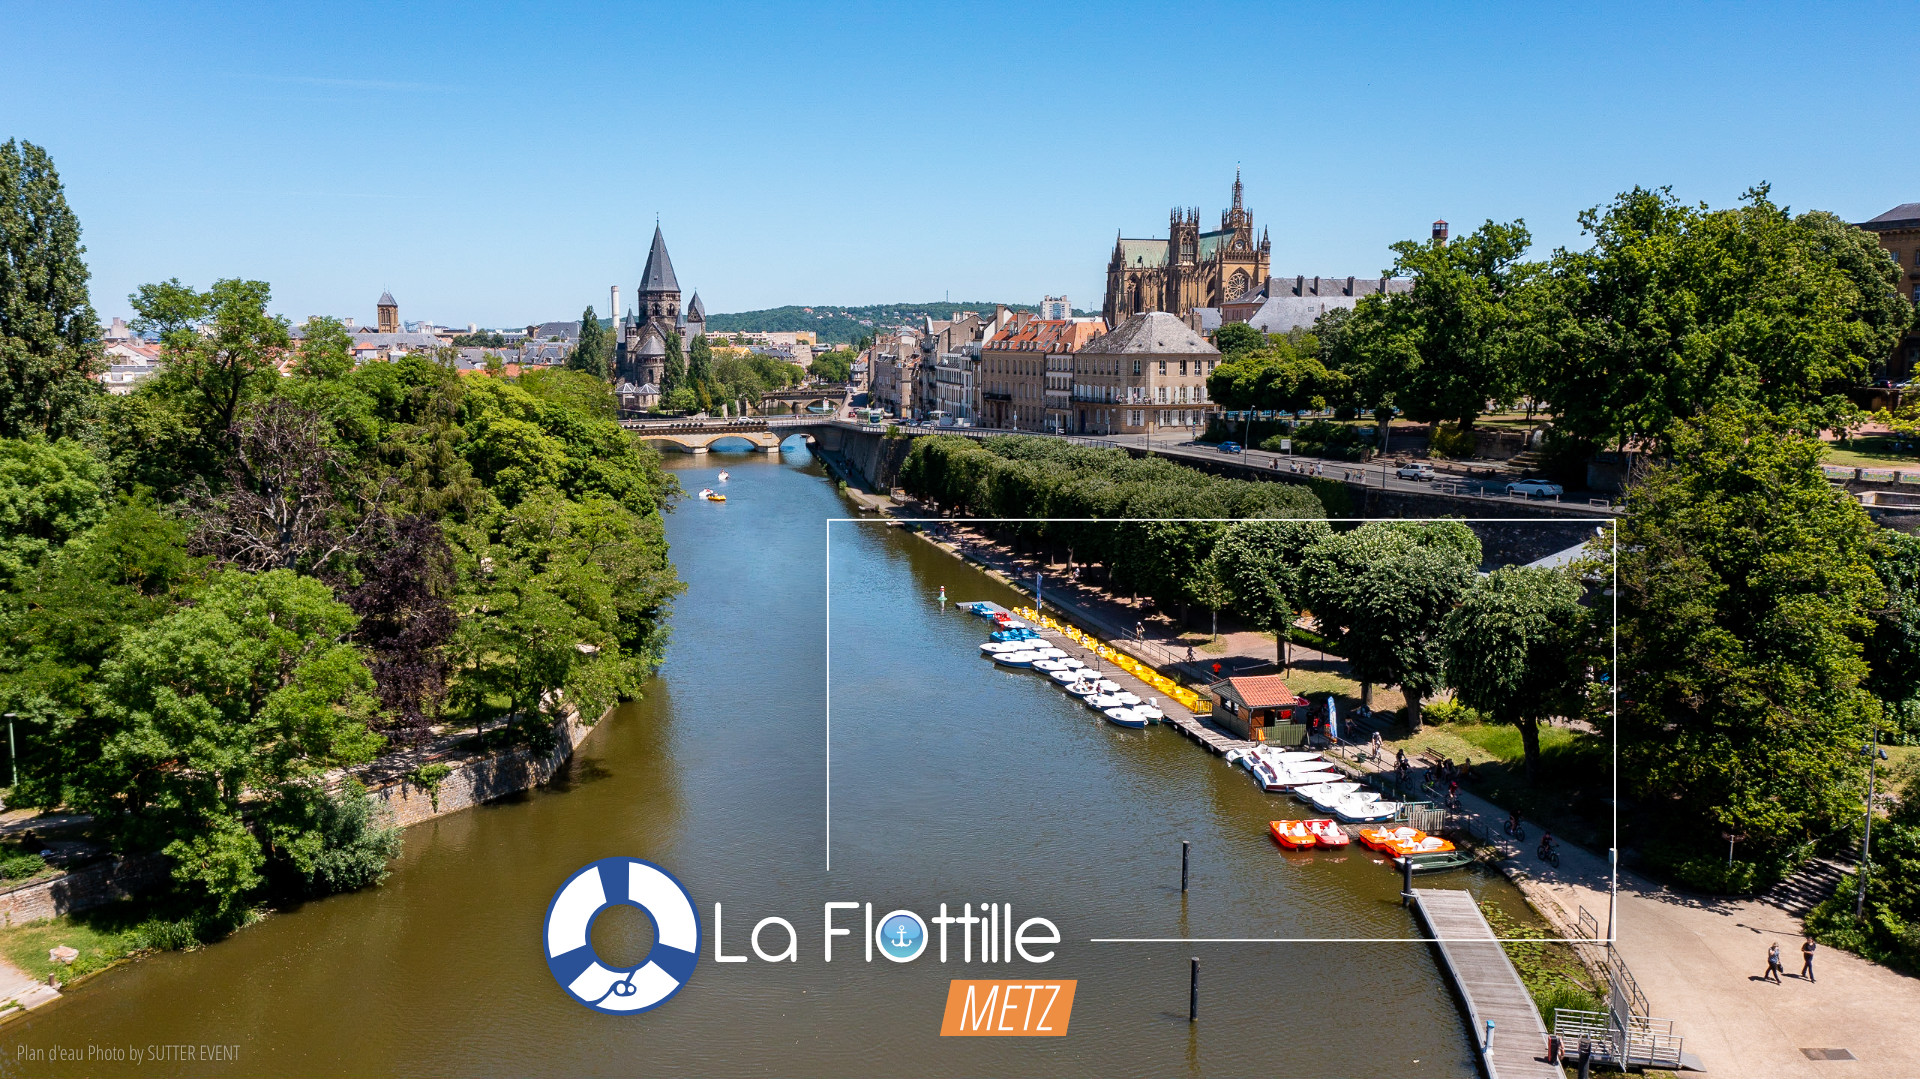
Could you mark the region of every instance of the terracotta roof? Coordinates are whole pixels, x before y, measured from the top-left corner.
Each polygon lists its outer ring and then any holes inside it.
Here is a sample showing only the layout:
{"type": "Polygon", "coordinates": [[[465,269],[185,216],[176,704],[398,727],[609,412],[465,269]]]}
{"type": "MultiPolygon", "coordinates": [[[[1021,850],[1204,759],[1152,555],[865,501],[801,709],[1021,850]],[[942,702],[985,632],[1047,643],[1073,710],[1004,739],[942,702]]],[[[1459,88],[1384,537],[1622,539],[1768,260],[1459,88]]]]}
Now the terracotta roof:
{"type": "Polygon", "coordinates": [[[1030,317],[1018,320],[1000,335],[986,342],[983,347],[988,349],[1057,352],[1074,352],[1104,331],[1104,323],[1099,321],[1045,320],[1030,317]]]}
{"type": "Polygon", "coordinates": [[[1280,675],[1261,675],[1227,678],[1209,687],[1210,691],[1218,692],[1224,687],[1248,707],[1257,708],[1280,707],[1291,705],[1301,699],[1285,683],[1280,675]]]}

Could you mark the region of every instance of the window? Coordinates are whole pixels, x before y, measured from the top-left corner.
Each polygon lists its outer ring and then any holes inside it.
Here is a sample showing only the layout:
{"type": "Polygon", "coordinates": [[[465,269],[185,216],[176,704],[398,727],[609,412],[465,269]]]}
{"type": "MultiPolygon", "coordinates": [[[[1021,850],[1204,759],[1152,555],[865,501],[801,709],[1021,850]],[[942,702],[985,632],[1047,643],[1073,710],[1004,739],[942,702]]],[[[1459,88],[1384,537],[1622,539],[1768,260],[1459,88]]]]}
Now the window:
{"type": "Polygon", "coordinates": [[[1142,373],[1143,361],[1136,359],[1132,365],[1132,374],[1139,377],[1142,373]]]}
{"type": "Polygon", "coordinates": [[[1158,366],[1158,374],[1165,376],[1168,372],[1168,365],[1166,360],[1160,360],[1158,366]]]}
{"type": "Polygon", "coordinates": [[[1156,402],[1162,404],[1168,403],[1168,387],[1163,385],[1156,388],[1156,402]]]}
{"type": "Polygon", "coordinates": [[[1183,376],[1187,375],[1187,361],[1179,361],[1179,374],[1183,376]]]}

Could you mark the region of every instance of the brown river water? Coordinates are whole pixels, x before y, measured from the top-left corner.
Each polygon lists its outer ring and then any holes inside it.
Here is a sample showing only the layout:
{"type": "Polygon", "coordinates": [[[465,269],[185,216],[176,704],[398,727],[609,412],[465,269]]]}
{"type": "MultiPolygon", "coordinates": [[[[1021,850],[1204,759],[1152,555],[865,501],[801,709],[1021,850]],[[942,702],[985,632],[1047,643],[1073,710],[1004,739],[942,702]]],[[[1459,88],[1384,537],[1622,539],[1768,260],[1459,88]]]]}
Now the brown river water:
{"type": "MultiPolygon", "coordinates": [[[[1423,943],[1095,943],[1093,938],[1411,938],[1419,931],[1397,899],[1398,875],[1356,844],[1346,854],[1281,852],[1265,833],[1269,819],[1310,815],[1164,727],[1129,732],[1110,725],[1035,674],[997,669],[977,655],[984,623],[935,599],[1018,599],[919,539],[876,524],[825,523],[854,513],[802,448],[777,461],[741,454],[667,458],[690,492],[731,471],[725,505],[686,500],[667,518],[674,559],[689,588],[675,608],[668,661],[644,699],[618,708],[550,787],[416,826],[384,886],[284,910],[208,949],[152,957],[102,974],[0,1032],[0,1074],[285,1076],[756,1075],[1059,1075],[1474,1076],[1474,1053],[1431,946],[1423,943]],[[543,961],[542,922],[553,892],[580,866],[618,854],[655,861],[685,884],[703,921],[700,962],[679,994],[642,1015],[598,1015],[564,995],[543,961]],[[1010,903],[1015,920],[1047,917],[1064,936],[1050,962],[984,965],[928,952],[909,964],[861,958],[860,910],[838,916],[855,930],[822,962],[822,905],[836,900],[936,915],[940,905],[1010,903]],[[1077,979],[1068,1034],[1050,1038],[938,1036],[950,979],[1077,979]],[[724,904],[725,951],[744,955],[754,922],[779,915],[798,928],[797,962],[713,961],[714,903],[724,904]],[[831,871],[827,869],[826,655],[831,641],[831,871]],[[1201,959],[1199,1023],[1188,1024],[1189,957],[1201,959]],[[1180,841],[1193,843],[1192,890],[1179,893],[1180,841]],[[832,528],[831,634],[825,613],[827,529],[832,528]]],[[[634,963],[652,942],[652,923],[631,908],[613,908],[592,930],[602,956],[634,963]]],[[[1467,888],[1519,911],[1518,893],[1496,876],[1459,870],[1422,884],[1467,888]]],[[[771,929],[761,943],[777,953],[785,936],[771,929]]]]}

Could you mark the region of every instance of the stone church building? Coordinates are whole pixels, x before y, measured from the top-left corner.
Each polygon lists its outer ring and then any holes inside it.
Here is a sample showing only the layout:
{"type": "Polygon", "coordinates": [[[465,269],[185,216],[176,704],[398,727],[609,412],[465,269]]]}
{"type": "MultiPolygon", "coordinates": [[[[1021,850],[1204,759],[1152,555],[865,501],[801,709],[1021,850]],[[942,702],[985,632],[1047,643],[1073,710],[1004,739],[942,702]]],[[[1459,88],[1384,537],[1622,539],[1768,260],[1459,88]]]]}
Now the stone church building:
{"type": "Polygon", "coordinates": [[[1169,234],[1166,239],[1138,239],[1118,237],[1109,264],[1103,312],[1107,325],[1117,327],[1133,313],[1160,311],[1183,317],[1196,308],[1217,308],[1265,284],[1269,271],[1270,244],[1264,230],[1256,238],[1252,216],[1244,207],[1242,184],[1237,171],[1229,209],[1223,212],[1218,230],[1201,231],[1198,209],[1175,208],[1170,215],[1169,234]]]}
{"type": "Polygon", "coordinates": [[[657,224],[638,288],[634,313],[622,319],[616,359],[616,379],[635,384],[639,393],[657,392],[664,376],[668,334],[678,334],[683,362],[693,338],[705,333],[704,309],[696,292],[683,307],[681,293],[661,231],[657,224]]]}

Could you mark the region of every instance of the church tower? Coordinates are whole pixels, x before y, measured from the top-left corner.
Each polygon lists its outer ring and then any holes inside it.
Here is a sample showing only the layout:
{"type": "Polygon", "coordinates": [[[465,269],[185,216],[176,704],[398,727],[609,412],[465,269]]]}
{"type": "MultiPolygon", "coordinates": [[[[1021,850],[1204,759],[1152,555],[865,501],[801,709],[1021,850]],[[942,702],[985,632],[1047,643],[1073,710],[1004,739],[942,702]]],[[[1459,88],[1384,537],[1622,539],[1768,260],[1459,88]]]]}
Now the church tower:
{"type": "Polygon", "coordinates": [[[400,331],[397,304],[389,290],[382,294],[377,303],[377,333],[396,333],[400,331]]]}
{"type": "Polygon", "coordinates": [[[684,319],[680,290],[660,228],[657,224],[636,294],[636,317],[625,327],[618,360],[619,374],[641,386],[658,387],[664,376],[668,334],[677,333],[684,319]]]}

